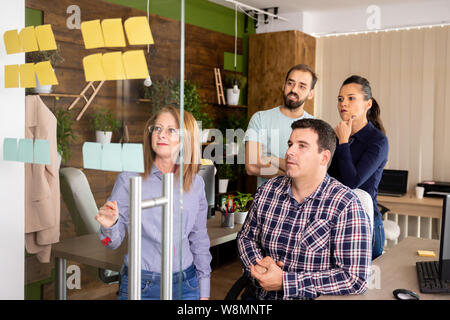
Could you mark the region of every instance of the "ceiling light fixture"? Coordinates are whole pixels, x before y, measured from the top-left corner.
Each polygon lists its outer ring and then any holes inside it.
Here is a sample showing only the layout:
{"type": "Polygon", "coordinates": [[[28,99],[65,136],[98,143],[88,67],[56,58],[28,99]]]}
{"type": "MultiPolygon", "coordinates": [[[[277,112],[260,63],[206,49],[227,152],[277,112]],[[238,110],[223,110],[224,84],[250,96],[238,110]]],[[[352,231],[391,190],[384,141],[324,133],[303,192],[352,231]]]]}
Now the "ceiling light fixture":
{"type": "Polygon", "coordinates": [[[276,19],[282,20],[287,22],[289,20],[285,18],[271,13],[254,7],[248,5],[234,0],[223,0],[225,1],[239,6],[240,7],[245,8],[249,10],[252,10],[265,15],[270,16],[276,19]]]}

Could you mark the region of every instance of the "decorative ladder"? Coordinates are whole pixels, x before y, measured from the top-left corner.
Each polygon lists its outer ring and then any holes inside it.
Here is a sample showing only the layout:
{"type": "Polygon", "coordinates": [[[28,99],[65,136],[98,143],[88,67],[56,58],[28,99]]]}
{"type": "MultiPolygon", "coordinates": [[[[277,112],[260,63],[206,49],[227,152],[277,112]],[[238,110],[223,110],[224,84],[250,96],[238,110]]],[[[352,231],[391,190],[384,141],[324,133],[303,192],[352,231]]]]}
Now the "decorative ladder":
{"type": "Polygon", "coordinates": [[[93,83],[95,81],[90,81],[85,87],[80,94],[72,103],[67,110],[71,110],[77,103],[80,99],[82,97],[86,100],[86,104],[82,109],[75,120],[79,121],[99,91],[104,82],[105,81],[100,82],[96,88],[93,83]],[[88,99],[85,95],[86,91],[90,88],[92,88],[93,92],[91,96],[88,99]]]}
{"type": "Polygon", "coordinates": [[[226,104],[225,100],[224,95],[221,77],[219,68],[214,68],[215,79],[216,87],[218,102],[219,105],[223,104],[224,105],[226,104]],[[222,102],[221,100],[222,98],[222,102]]]}

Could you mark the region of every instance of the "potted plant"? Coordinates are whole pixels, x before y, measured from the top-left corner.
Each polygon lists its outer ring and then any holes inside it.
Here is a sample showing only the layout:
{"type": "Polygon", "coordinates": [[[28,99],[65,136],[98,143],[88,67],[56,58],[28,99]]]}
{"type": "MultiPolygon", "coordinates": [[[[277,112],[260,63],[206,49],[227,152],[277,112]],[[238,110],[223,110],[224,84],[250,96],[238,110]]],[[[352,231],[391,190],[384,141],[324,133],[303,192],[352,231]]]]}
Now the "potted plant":
{"type": "Polygon", "coordinates": [[[234,200],[236,205],[235,216],[235,222],[241,224],[243,224],[247,215],[248,212],[247,207],[248,203],[254,199],[250,193],[242,193],[238,191],[237,195],[233,196],[233,200],[234,200]]]}
{"type": "MultiPolygon", "coordinates": [[[[152,87],[143,87],[143,97],[150,100],[150,111],[155,112],[167,105],[172,105],[179,108],[180,103],[180,80],[166,79],[159,80],[160,79],[153,81],[152,87]]],[[[198,122],[201,122],[203,128],[212,128],[213,123],[209,115],[205,111],[204,113],[205,101],[200,96],[198,92],[198,85],[192,81],[185,80],[184,85],[184,110],[190,112],[198,122]]]]}
{"type": "Polygon", "coordinates": [[[89,121],[90,127],[91,129],[96,131],[96,141],[103,144],[111,142],[112,133],[117,131],[121,127],[121,123],[114,117],[111,111],[104,108],[100,108],[102,109],[95,110],[91,113],[89,121]]]}
{"type": "Polygon", "coordinates": [[[247,78],[241,74],[235,73],[229,74],[231,73],[226,73],[228,74],[224,74],[224,83],[226,88],[227,96],[227,104],[230,105],[237,105],[239,104],[239,100],[240,90],[244,88],[246,86],[247,82],[247,78]]]}
{"type": "Polygon", "coordinates": [[[57,142],[58,158],[59,162],[58,167],[60,166],[61,162],[64,163],[71,158],[71,153],[69,147],[69,143],[76,140],[76,136],[73,132],[72,127],[75,122],[71,117],[71,113],[69,111],[61,109],[56,109],[55,116],[57,120],[57,142]]]}
{"type": "Polygon", "coordinates": [[[233,170],[232,166],[233,165],[224,163],[225,164],[218,164],[218,169],[217,167],[218,173],[219,193],[225,193],[227,192],[228,182],[236,177],[235,176],[233,172],[233,170]]]}
{"type": "MultiPolygon", "coordinates": [[[[44,61],[50,61],[53,68],[58,64],[65,60],[61,57],[59,53],[59,45],[57,50],[42,51],[38,51],[30,52],[26,53],[26,63],[36,63],[44,61]]],[[[40,85],[40,84],[38,79],[36,75],[36,88],[31,89],[35,93],[52,93],[52,85],[40,85]]]]}

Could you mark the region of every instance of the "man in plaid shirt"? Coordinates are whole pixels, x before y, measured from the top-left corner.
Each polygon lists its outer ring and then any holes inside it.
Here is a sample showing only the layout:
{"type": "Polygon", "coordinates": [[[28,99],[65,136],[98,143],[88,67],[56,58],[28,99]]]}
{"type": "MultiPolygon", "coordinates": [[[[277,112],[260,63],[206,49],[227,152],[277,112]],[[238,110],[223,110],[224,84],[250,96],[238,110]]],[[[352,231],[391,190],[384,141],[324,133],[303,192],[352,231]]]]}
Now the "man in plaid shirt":
{"type": "Polygon", "coordinates": [[[333,129],[326,122],[316,119],[303,119],[295,122],[291,126],[293,130],[288,143],[289,147],[286,153],[286,175],[273,178],[258,188],[247,218],[238,236],[238,246],[245,273],[254,279],[259,299],[302,299],[315,298],[322,295],[362,294],[366,289],[371,266],[371,235],[369,218],[363,209],[358,197],[348,188],[327,174],[327,170],[336,146],[336,139],[333,129]]]}

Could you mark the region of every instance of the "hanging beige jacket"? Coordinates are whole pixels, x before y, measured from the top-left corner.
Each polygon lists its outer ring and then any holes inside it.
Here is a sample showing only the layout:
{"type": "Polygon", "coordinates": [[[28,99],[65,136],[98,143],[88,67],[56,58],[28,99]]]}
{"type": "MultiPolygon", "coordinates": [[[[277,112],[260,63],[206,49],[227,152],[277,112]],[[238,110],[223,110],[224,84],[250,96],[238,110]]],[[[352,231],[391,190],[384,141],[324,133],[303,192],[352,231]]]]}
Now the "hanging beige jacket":
{"type": "Polygon", "coordinates": [[[56,133],[57,121],[55,116],[46,106],[38,95],[28,95],[26,99],[25,122],[25,138],[48,140],[50,144],[50,155],[51,165],[25,163],[25,242],[27,253],[37,254],[37,257],[40,262],[50,262],[51,244],[59,242],[60,230],[60,199],[59,176],[59,168],[57,162],[57,140],[56,133]]]}

